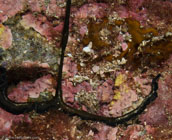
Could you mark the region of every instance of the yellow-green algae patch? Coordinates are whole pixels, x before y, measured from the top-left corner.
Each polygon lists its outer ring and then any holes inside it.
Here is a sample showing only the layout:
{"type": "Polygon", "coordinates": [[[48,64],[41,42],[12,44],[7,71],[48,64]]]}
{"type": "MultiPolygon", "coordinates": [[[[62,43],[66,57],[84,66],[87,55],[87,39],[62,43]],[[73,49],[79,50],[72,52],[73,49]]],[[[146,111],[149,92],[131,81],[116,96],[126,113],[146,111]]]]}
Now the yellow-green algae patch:
{"type": "Polygon", "coordinates": [[[4,33],[5,29],[4,25],[0,24],[0,36],[4,33]]]}
{"type": "Polygon", "coordinates": [[[116,78],[114,86],[120,86],[125,80],[125,76],[123,74],[119,74],[116,78]]]}

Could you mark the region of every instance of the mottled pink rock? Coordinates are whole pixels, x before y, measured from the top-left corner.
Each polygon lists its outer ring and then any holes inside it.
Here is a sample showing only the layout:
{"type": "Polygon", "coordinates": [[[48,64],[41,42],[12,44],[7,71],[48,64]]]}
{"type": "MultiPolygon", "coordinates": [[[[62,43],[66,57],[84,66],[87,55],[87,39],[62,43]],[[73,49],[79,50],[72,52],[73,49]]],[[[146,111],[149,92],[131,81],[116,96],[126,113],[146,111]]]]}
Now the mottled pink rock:
{"type": "Polygon", "coordinates": [[[143,78],[139,76],[135,76],[137,77],[133,77],[135,84],[136,85],[139,87],[143,95],[148,95],[150,93],[151,89],[151,80],[146,78],[143,78]]]}
{"type": "Polygon", "coordinates": [[[155,128],[149,125],[146,125],[145,128],[148,134],[154,134],[155,132],[155,128]]]}
{"type": "Polygon", "coordinates": [[[144,140],[149,139],[154,133],[155,135],[156,129],[156,128],[149,125],[142,125],[138,124],[135,124],[127,126],[127,128],[126,129],[120,128],[119,127],[118,134],[121,135],[120,138],[120,140],[144,140]]]}
{"type": "Polygon", "coordinates": [[[114,93],[112,89],[113,85],[113,82],[110,80],[105,81],[101,86],[98,86],[97,93],[98,91],[97,95],[98,94],[100,102],[105,103],[109,102],[110,101],[112,96],[114,93]]]}
{"type": "Polygon", "coordinates": [[[112,127],[102,124],[98,124],[96,125],[95,125],[98,131],[98,133],[94,135],[94,140],[117,140],[117,137],[118,127],[112,127]]]}
{"type": "Polygon", "coordinates": [[[127,50],[128,46],[127,43],[124,42],[121,44],[122,50],[123,51],[127,50]]]}
{"type": "Polygon", "coordinates": [[[30,123],[31,122],[29,117],[27,116],[29,115],[22,115],[24,114],[18,115],[14,115],[10,113],[9,113],[4,110],[0,108],[0,136],[3,136],[9,133],[12,125],[14,123],[18,123],[23,121],[26,122],[30,123]]]}
{"type": "Polygon", "coordinates": [[[169,111],[167,112],[172,114],[172,93],[171,95],[172,91],[172,76],[171,74],[167,74],[164,78],[164,79],[159,81],[159,88],[158,93],[159,97],[157,98],[159,98],[166,109],[166,111],[169,111]]]}
{"type": "Polygon", "coordinates": [[[120,6],[116,9],[116,11],[121,18],[125,18],[129,17],[128,9],[126,7],[120,6]]]}
{"type": "Polygon", "coordinates": [[[74,63],[71,58],[67,57],[63,59],[65,60],[64,61],[63,72],[65,73],[65,77],[63,78],[67,78],[72,77],[77,73],[77,64],[74,63]]]}
{"type": "Polygon", "coordinates": [[[133,11],[135,12],[131,11],[129,11],[129,17],[131,17],[138,21],[140,21],[141,25],[142,25],[146,24],[146,20],[148,15],[147,12],[147,10],[145,9],[142,10],[138,12],[133,11]]]}
{"type": "MultiPolygon", "coordinates": [[[[120,6],[116,7],[116,11],[121,18],[133,18],[139,21],[140,21],[140,23],[144,25],[145,24],[146,24],[147,17],[148,13],[146,8],[142,8],[141,10],[138,9],[141,4],[142,6],[142,3],[139,3],[138,7],[137,5],[136,8],[133,8],[129,6],[129,7],[124,6],[120,6]]],[[[137,1],[133,1],[136,2],[137,4],[137,1]]],[[[142,1],[144,0],[139,0],[142,1]]]]}
{"type": "Polygon", "coordinates": [[[84,18],[89,18],[93,17],[91,18],[97,17],[95,18],[100,18],[104,17],[107,13],[107,11],[106,11],[108,7],[108,5],[103,3],[88,3],[90,4],[86,4],[84,5],[75,12],[74,15],[75,17],[80,19],[81,18],[86,19],[84,18]]]}
{"type": "Polygon", "coordinates": [[[60,23],[59,24],[59,25],[54,27],[54,29],[53,27],[54,31],[61,33],[62,32],[64,23],[62,22],[60,23]]]}
{"type": "Polygon", "coordinates": [[[65,10],[65,6],[59,6],[61,5],[66,1],[62,0],[57,0],[59,1],[53,0],[47,1],[47,2],[43,0],[25,0],[0,0],[0,23],[3,22],[5,22],[8,18],[13,16],[22,11],[26,6],[27,4],[28,9],[29,9],[33,12],[37,12],[39,13],[44,12],[46,15],[51,16],[55,16],[59,18],[62,16],[64,16],[65,10]]]}
{"type": "Polygon", "coordinates": [[[146,0],[128,0],[127,3],[129,6],[133,11],[138,9],[144,4],[142,3],[146,0]]]}
{"type": "Polygon", "coordinates": [[[116,128],[111,128],[108,134],[107,135],[107,139],[110,140],[117,140],[117,137],[118,127],[114,127],[116,128]]]}
{"type": "MultiPolygon", "coordinates": [[[[69,35],[68,40],[67,48],[70,48],[68,49],[73,48],[71,46],[79,45],[78,44],[77,37],[74,35],[69,35]]],[[[69,51],[69,53],[70,53],[70,52],[69,51]]]]}
{"type": "Polygon", "coordinates": [[[25,4],[25,0],[0,0],[0,23],[5,21],[10,17],[14,16],[15,15],[19,12],[24,9],[25,4]]]}
{"type": "Polygon", "coordinates": [[[52,16],[56,15],[54,16],[59,17],[64,16],[65,11],[65,7],[63,7],[63,8],[59,6],[61,4],[59,3],[64,3],[65,1],[64,0],[60,2],[60,0],[57,1],[58,0],[51,0],[47,7],[46,14],[49,15],[54,15],[52,16]]]}
{"type": "Polygon", "coordinates": [[[87,25],[89,23],[84,20],[88,20],[90,18],[102,18],[106,16],[107,15],[107,11],[108,5],[104,3],[97,3],[93,2],[91,3],[85,4],[80,7],[81,8],[74,7],[76,8],[72,8],[72,12],[71,13],[72,17],[75,17],[71,19],[74,21],[72,21],[77,27],[78,32],[81,36],[82,37],[88,32],[87,25]]]}
{"type": "Polygon", "coordinates": [[[164,105],[161,100],[157,99],[153,104],[154,105],[149,106],[147,109],[146,113],[141,115],[139,118],[142,123],[146,122],[146,124],[151,125],[156,125],[154,126],[163,125],[167,125],[168,123],[168,119],[166,114],[165,111],[164,105]]]}
{"type": "Polygon", "coordinates": [[[74,97],[76,93],[81,91],[82,90],[86,91],[88,92],[92,90],[90,89],[92,89],[90,84],[89,83],[84,81],[84,82],[81,83],[76,85],[75,87],[72,82],[71,82],[66,79],[66,81],[65,79],[62,83],[63,97],[66,102],[70,103],[74,103],[74,97]]]}
{"type": "Polygon", "coordinates": [[[24,67],[28,68],[31,67],[35,66],[43,68],[50,68],[49,64],[47,63],[42,63],[38,61],[33,61],[35,62],[31,61],[27,60],[29,61],[23,61],[21,65],[24,67]]]}
{"type": "Polygon", "coordinates": [[[15,89],[14,87],[11,92],[10,92],[8,97],[12,100],[18,102],[27,102],[28,97],[34,98],[38,98],[40,93],[45,91],[45,90],[49,92],[52,92],[52,95],[55,95],[54,82],[54,81],[51,75],[48,75],[44,76],[36,80],[34,83],[30,82],[20,82],[15,89]]]}
{"type": "Polygon", "coordinates": [[[44,0],[28,0],[28,6],[30,10],[31,8],[31,11],[36,12],[46,11],[46,9],[45,5],[44,0]]]}
{"type": "Polygon", "coordinates": [[[169,114],[171,115],[172,113],[172,103],[171,105],[172,99],[172,77],[171,73],[168,72],[172,70],[172,57],[170,57],[167,61],[163,63],[163,65],[161,69],[163,71],[158,83],[158,89],[157,94],[158,92],[158,98],[148,107],[146,112],[140,116],[140,120],[141,120],[143,124],[145,122],[150,125],[161,126],[168,125],[169,121],[168,122],[169,114]]]}
{"type": "MultiPolygon", "coordinates": [[[[163,23],[167,24],[171,24],[172,22],[171,18],[171,14],[170,14],[172,11],[172,2],[171,2],[167,0],[163,1],[165,0],[144,0],[144,6],[147,10],[149,15],[149,17],[154,18],[155,23],[151,23],[156,27],[158,26],[156,25],[165,24],[163,23]],[[158,23],[160,24],[157,24],[158,23]]],[[[163,28],[167,26],[165,25],[162,26],[163,28]]]]}
{"type": "Polygon", "coordinates": [[[53,39],[53,37],[61,33],[61,32],[63,28],[62,24],[63,25],[61,22],[59,25],[58,25],[54,27],[53,28],[53,24],[52,23],[48,21],[46,17],[42,15],[39,15],[35,16],[30,13],[25,15],[22,17],[21,24],[25,27],[23,28],[29,29],[27,28],[32,28],[34,29],[42,35],[46,37],[49,40],[53,39]]]}
{"type": "Polygon", "coordinates": [[[73,83],[67,80],[64,80],[62,83],[62,88],[64,101],[69,103],[73,103],[74,101],[74,97],[77,92],[76,88],[73,86],[73,83]]]}
{"type": "Polygon", "coordinates": [[[86,91],[87,92],[91,91],[92,89],[91,85],[89,85],[91,84],[85,81],[81,82],[83,83],[77,84],[76,88],[78,93],[79,92],[82,90],[86,91]]]}
{"type": "Polygon", "coordinates": [[[128,126],[126,131],[124,131],[124,133],[121,139],[119,140],[145,140],[143,139],[144,135],[144,132],[143,134],[144,130],[144,127],[141,125],[131,125],[129,126],[128,126]]]}
{"type": "Polygon", "coordinates": [[[48,16],[56,16],[57,18],[61,18],[59,17],[64,16],[65,10],[65,6],[61,6],[59,5],[64,5],[65,0],[57,0],[59,1],[53,0],[48,1],[42,0],[29,0],[27,1],[28,7],[32,12],[43,12],[48,16]]]}
{"type": "Polygon", "coordinates": [[[11,47],[12,43],[12,35],[11,30],[6,26],[2,26],[4,25],[0,24],[0,45],[3,49],[7,49],[11,47]]]}
{"type": "Polygon", "coordinates": [[[120,98],[118,100],[114,101],[114,102],[111,107],[109,113],[113,115],[114,116],[118,116],[122,115],[123,110],[133,105],[131,104],[136,101],[137,101],[138,97],[135,90],[133,90],[126,84],[122,84],[124,85],[120,86],[119,91],[116,92],[120,92],[120,98]]]}
{"type": "Polygon", "coordinates": [[[79,30],[80,30],[80,35],[81,33],[82,37],[88,32],[88,29],[86,25],[82,25],[84,26],[81,26],[79,30]]]}
{"type": "Polygon", "coordinates": [[[106,140],[107,139],[107,135],[109,131],[110,127],[105,125],[98,124],[98,126],[96,127],[98,130],[98,134],[94,135],[94,140],[106,140]]]}
{"type": "Polygon", "coordinates": [[[117,38],[119,40],[117,41],[123,42],[124,40],[124,38],[120,33],[117,38]]]}

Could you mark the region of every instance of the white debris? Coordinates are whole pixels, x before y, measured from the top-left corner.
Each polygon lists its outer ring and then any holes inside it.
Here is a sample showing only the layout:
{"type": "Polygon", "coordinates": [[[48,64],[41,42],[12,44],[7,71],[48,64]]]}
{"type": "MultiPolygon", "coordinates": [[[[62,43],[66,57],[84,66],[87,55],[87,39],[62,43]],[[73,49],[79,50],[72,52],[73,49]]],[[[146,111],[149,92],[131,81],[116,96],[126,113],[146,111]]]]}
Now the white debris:
{"type": "Polygon", "coordinates": [[[89,79],[89,81],[90,85],[94,88],[92,89],[96,89],[99,84],[99,81],[94,81],[91,79],[89,79]]]}
{"type": "Polygon", "coordinates": [[[94,73],[98,72],[100,68],[98,67],[100,66],[95,66],[97,65],[93,66],[92,70],[93,70],[94,73]]]}
{"type": "Polygon", "coordinates": [[[69,53],[66,55],[72,58],[73,57],[72,54],[69,53]]]}
{"type": "Polygon", "coordinates": [[[85,65],[82,61],[80,64],[81,67],[84,67],[85,65]]]}
{"type": "Polygon", "coordinates": [[[75,75],[74,77],[69,79],[71,81],[78,83],[80,83],[84,81],[89,80],[89,77],[85,76],[75,75]]]}
{"type": "Polygon", "coordinates": [[[155,42],[163,39],[165,37],[163,36],[155,36],[157,37],[152,37],[152,42],[155,42]]]}
{"type": "Polygon", "coordinates": [[[168,36],[172,36],[172,32],[166,32],[165,36],[168,37],[168,36]]]}
{"type": "Polygon", "coordinates": [[[128,61],[124,58],[121,59],[123,60],[117,60],[117,63],[120,65],[122,65],[126,63],[128,61]]]}
{"type": "Polygon", "coordinates": [[[94,50],[90,48],[92,48],[92,42],[88,42],[90,43],[85,47],[83,49],[84,52],[88,54],[90,54],[94,53],[94,50]]]}

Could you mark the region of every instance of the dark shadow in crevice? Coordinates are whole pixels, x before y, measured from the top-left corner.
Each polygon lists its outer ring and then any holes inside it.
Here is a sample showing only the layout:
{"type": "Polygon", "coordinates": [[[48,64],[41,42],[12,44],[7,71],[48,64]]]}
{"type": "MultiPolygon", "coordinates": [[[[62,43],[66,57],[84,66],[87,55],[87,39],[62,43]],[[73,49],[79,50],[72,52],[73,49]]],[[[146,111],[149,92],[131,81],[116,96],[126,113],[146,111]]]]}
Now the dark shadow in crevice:
{"type": "Polygon", "coordinates": [[[7,71],[7,77],[9,85],[11,84],[15,84],[15,85],[19,83],[21,81],[30,81],[34,82],[37,79],[45,75],[50,74],[51,74],[50,71],[50,69],[40,67],[34,66],[32,67],[14,67],[7,71]]]}

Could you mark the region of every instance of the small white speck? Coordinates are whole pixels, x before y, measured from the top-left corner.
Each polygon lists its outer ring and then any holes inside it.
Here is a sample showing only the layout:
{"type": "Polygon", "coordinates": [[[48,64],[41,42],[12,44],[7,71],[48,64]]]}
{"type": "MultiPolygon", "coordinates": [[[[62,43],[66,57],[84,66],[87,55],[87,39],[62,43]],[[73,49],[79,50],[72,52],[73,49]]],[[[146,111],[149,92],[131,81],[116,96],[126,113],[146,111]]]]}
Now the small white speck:
{"type": "Polygon", "coordinates": [[[95,66],[97,65],[93,66],[92,70],[94,71],[92,72],[96,72],[95,73],[99,71],[100,67],[99,69],[99,66],[95,66]]]}
{"type": "Polygon", "coordinates": [[[73,57],[72,54],[69,53],[66,55],[72,58],[73,57]]]}
{"type": "Polygon", "coordinates": [[[86,66],[85,65],[85,64],[81,62],[80,65],[82,67],[86,66]]]}
{"type": "Polygon", "coordinates": [[[168,36],[172,36],[172,32],[166,32],[165,36],[168,37],[168,36]]]}
{"type": "Polygon", "coordinates": [[[93,53],[93,50],[91,49],[92,47],[92,42],[90,42],[87,46],[83,48],[83,50],[84,52],[89,54],[93,53]]]}

